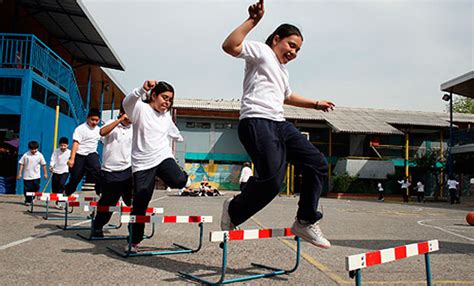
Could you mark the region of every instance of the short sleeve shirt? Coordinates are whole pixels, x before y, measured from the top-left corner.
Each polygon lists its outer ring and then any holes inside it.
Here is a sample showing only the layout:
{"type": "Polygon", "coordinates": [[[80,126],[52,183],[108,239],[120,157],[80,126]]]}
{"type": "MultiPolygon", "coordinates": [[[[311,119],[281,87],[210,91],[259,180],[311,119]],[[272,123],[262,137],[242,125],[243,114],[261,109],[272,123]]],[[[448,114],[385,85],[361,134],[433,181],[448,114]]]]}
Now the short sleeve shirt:
{"type": "Polygon", "coordinates": [[[241,52],[237,57],[245,60],[245,72],[243,86],[243,94],[241,104],[240,119],[249,118],[263,118],[275,121],[285,121],[283,105],[286,98],[290,96],[292,92],[289,83],[289,74],[285,66],[281,64],[272,49],[267,45],[263,43],[254,41],[244,41],[241,52]]]}
{"type": "Polygon", "coordinates": [[[81,155],[86,156],[92,153],[96,153],[99,140],[100,140],[100,129],[97,125],[94,128],[90,127],[87,123],[83,123],[77,127],[74,131],[73,136],[73,140],[78,142],[79,146],[77,150],[77,154],[81,155]]]}
{"type": "Polygon", "coordinates": [[[19,163],[19,164],[23,165],[23,169],[24,171],[23,175],[23,179],[28,180],[40,179],[41,175],[40,170],[41,165],[46,165],[46,162],[43,155],[38,151],[33,155],[30,151],[28,151],[20,158],[19,163]]]}

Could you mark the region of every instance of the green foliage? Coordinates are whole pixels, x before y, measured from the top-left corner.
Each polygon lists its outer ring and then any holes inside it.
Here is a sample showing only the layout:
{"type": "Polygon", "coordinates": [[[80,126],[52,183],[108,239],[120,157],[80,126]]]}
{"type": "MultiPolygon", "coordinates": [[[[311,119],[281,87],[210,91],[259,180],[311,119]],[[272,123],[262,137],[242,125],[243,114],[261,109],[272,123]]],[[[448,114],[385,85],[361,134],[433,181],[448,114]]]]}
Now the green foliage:
{"type": "Polygon", "coordinates": [[[335,192],[346,193],[349,189],[351,185],[357,178],[358,177],[352,176],[346,173],[342,173],[344,174],[338,175],[333,177],[334,188],[333,191],[335,192]]]}
{"type": "MultiPolygon", "coordinates": [[[[474,114],[474,99],[473,99],[466,97],[462,97],[458,96],[453,98],[453,112],[474,114]]],[[[448,109],[446,110],[449,110],[449,105],[448,103],[448,109]]]]}

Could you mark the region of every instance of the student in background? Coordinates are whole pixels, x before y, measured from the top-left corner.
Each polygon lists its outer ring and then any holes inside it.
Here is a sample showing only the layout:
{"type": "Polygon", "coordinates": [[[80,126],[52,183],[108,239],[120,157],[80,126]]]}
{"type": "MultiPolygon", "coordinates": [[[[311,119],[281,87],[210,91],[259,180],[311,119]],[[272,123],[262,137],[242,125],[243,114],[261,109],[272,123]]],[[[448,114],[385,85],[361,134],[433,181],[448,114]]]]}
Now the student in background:
{"type": "Polygon", "coordinates": [[[20,158],[19,163],[19,170],[17,176],[18,181],[23,177],[24,189],[25,205],[28,206],[32,203],[33,197],[25,195],[28,192],[38,192],[40,187],[41,170],[41,165],[43,168],[43,175],[46,180],[48,177],[46,166],[46,162],[43,155],[38,151],[39,145],[37,141],[30,141],[28,144],[28,151],[20,158]]]}

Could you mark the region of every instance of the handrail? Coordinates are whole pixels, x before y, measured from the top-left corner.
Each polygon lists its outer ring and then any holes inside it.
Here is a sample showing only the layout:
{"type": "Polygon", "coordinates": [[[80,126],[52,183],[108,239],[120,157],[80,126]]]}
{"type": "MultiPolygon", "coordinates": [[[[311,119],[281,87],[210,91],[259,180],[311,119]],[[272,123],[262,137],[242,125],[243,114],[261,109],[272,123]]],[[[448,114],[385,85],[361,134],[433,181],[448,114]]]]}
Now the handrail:
{"type": "Polygon", "coordinates": [[[5,68],[28,69],[35,71],[43,77],[56,84],[69,95],[70,102],[72,106],[72,110],[77,121],[80,122],[85,119],[85,110],[72,67],[38,38],[34,35],[26,34],[0,33],[0,67],[5,68]]]}

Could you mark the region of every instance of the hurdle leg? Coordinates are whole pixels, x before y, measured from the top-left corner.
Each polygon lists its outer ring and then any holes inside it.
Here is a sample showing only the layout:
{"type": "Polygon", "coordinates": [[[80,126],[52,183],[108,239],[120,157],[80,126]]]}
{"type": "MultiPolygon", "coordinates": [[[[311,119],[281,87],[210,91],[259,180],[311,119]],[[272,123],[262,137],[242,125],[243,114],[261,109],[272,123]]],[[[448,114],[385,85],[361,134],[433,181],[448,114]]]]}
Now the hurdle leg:
{"type": "MultiPolygon", "coordinates": [[[[128,238],[125,236],[111,236],[97,237],[93,236],[95,229],[94,224],[95,226],[95,215],[94,215],[91,220],[90,232],[89,236],[85,236],[79,233],[76,235],[82,238],[90,241],[99,240],[123,240],[128,238]]],[[[114,225],[114,228],[111,227],[107,229],[117,229],[121,227],[122,223],[121,222],[117,225],[114,225]]],[[[121,211],[120,214],[121,216],[121,211]]]]}
{"type": "Polygon", "coordinates": [[[431,274],[430,259],[430,255],[429,253],[425,253],[425,265],[426,269],[427,285],[430,286],[432,285],[431,274]]]}
{"type": "Polygon", "coordinates": [[[197,252],[201,249],[202,245],[203,235],[203,222],[199,223],[199,227],[200,231],[199,236],[199,244],[197,248],[196,249],[192,249],[188,247],[180,245],[181,244],[173,243],[173,245],[182,249],[190,250],[191,253],[197,252]]]}
{"type": "Polygon", "coordinates": [[[222,259],[221,272],[219,280],[217,282],[213,282],[199,277],[190,273],[179,271],[178,273],[186,278],[205,284],[210,285],[217,285],[231,283],[230,280],[225,280],[225,277],[227,265],[226,261],[227,259],[227,248],[228,234],[224,234],[224,240],[222,244],[223,254],[222,259]]]}
{"type": "MultiPolygon", "coordinates": [[[[72,227],[68,226],[68,221],[69,217],[68,214],[73,212],[73,207],[71,212],[69,212],[69,208],[67,202],[64,209],[65,213],[64,220],[64,226],[61,226],[57,225],[57,227],[63,230],[88,230],[91,228],[87,227],[72,227]]],[[[86,220],[89,218],[85,218],[75,217],[70,219],[81,220],[86,220]]]]}

